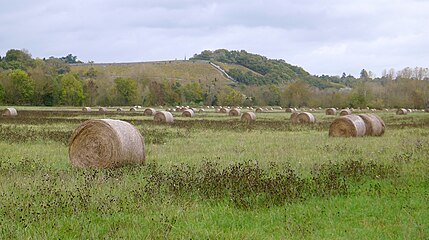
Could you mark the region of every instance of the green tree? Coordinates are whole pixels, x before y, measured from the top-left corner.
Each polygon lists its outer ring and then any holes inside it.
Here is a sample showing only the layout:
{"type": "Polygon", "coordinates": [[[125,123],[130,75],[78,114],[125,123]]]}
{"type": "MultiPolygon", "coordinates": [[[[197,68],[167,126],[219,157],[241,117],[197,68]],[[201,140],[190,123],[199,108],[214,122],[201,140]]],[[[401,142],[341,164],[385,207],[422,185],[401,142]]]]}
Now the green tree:
{"type": "Polygon", "coordinates": [[[60,94],[59,93],[60,99],[60,104],[64,105],[73,106],[77,106],[82,104],[84,99],[83,86],[82,82],[79,80],[77,76],[71,73],[67,73],[67,74],[60,76],[59,84],[60,94]]]}
{"type": "Polygon", "coordinates": [[[5,95],[5,91],[3,86],[0,84],[0,104],[2,104],[4,100],[5,95]]]}
{"type": "Polygon", "coordinates": [[[308,84],[301,80],[296,80],[288,85],[285,89],[282,95],[281,102],[283,106],[292,107],[308,106],[309,100],[310,100],[311,92],[310,88],[308,84]]]}
{"type": "Polygon", "coordinates": [[[121,78],[116,78],[114,81],[115,85],[115,89],[117,93],[118,100],[118,104],[123,105],[131,105],[136,103],[137,99],[137,84],[136,80],[129,78],[125,78],[119,77],[121,78]]]}
{"type": "Polygon", "coordinates": [[[35,86],[34,82],[28,75],[25,71],[18,69],[17,69],[10,72],[9,75],[12,85],[11,91],[9,96],[12,102],[18,104],[30,104],[32,97],[34,93],[34,86],[35,86]]]}
{"type": "Polygon", "coordinates": [[[77,61],[77,56],[71,55],[73,54],[68,54],[67,56],[60,58],[66,63],[77,63],[80,61],[77,61]]]}
{"type": "Polygon", "coordinates": [[[26,50],[25,49],[21,50],[13,49],[11,49],[7,51],[6,55],[2,61],[1,62],[0,67],[4,69],[21,69],[25,70],[28,68],[33,66],[34,62],[32,58],[30,53],[26,50]]]}
{"type": "Polygon", "coordinates": [[[243,101],[244,101],[244,97],[239,91],[235,90],[232,88],[227,86],[221,90],[217,98],[220,105],[233,106],[237,106],[242,105],[243,101]]]}
{"type": "Polygon", "coordinates": [[[356,85],[350,93],[349,96],[349,100],[350,106],[355,107],[360,107],[362,108],[367,107],[372,100],[372,92],[370,88],[363,82],[361,82],[356,85]]]}
{"type": "Polygon", "coordinates": [[[193,103],[197,104],[203,101],[203,96],[202,89],[199,83],[195,82],[192,83],[188,83],[182,86],[181,90],[183,95],[184,101],[187,103],[193,103]]]}

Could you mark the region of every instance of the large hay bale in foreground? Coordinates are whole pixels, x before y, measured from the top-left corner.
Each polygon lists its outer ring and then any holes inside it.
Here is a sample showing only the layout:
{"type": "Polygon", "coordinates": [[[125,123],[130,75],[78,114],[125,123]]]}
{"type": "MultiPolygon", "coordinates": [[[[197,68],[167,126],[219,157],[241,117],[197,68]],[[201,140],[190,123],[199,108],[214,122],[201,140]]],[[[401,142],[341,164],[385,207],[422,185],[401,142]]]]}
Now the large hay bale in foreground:
{"type": "Polygon", "coordinates": [[[82,110],[84,112],[90,112],[93,110],[89,107],[83,107],[82,110]]]}
{"type": "Polygon", "coordinates": [[[100,107],[99,110],[99,112],[106,112],[109,110],[105,107],[100,107]]]}
{"type": "Polygon", "coordinates": [[[173,116],[170,112],[164,111],[157,111],[154,117],[154,121],[160,123],[162,122],[167,123],[172,123],[174,119],[173,120],[173,116]]]}
{"type": "Polygon", "coordinates": [[[345,115],[347,116],[342,116],[334,120],[331,124],[329,130],[329,136],[332,137],[360,137],[365,135],[366,129],[365,123],[363,119],[357,115],[345,115]]]}
{"type": "Polygon", "coordinates": [[[353,112],[349,109],[342,109],[339,114],[340,116],[351,115],[352,113],[353,112]]]}
{"type": "Polygon", "coordinates": [[[401,108],[397,110],[396,113],[398,115],[406,115],[408,112],[408,110],[403,108],[401,108]]]}
{"type": "Polygon", "coordinates": [[[366,129],[365,134],[367,136],[380,136],[384,134],[385,130],[385,126],[384,122],[381,118],[374,114],[360,114],[357,116],[361,117],[365,124],[366,129]]]}
{"type": "Polygon", "coordinates": [[[241,117],[241,121],[244,121],[248,123],[255,121],[256,121],[256,114],[253,112],[246,112],[242,114],[241,117]]]}
{"type": "Polygon", "coordinates": [[[73,166],[82,167],[91,167],[108,168],[117,167],[130,164],[143,164],[145,159],[144,142],[144,138],[134,126],[124,121],[108,119],[102,119],[100,120],[89,120],[81,124],[73,133],[69,141],[69,158],[73,166]]]}
{"type": "Polygon", "coordinates": [[[291,123],[299,123],[298,120],[298,118],[297,118],[299,114],[298,112],[292,112],[291,116],[290,117],[291,123]]]}
{"type": "Polygon", "coordinates": [[[195,112],[191,109],[188,109],[182,112],[182,117],[191,117],[191,118],[195,116],[195,112]]]}
{"type": "Polygon", "coordinates": [[[297,118],[297,122],[300,123],[315,123],[315,119],[316,120],[313,114],[308,112],[301,112],[303,113],[299,113],[296,118],[297,118]]]}
{"type": "Polygon", "coordinates": [[[325,110],[325,114],[328,115],[336,115],[336,109],[334,108],[328,108],[325,110]]]}
{"type": "Polygon", "coordinates": [[[240,116],[241,114],[241,110],[237,108],[233,108],[235,109],[231,109],[229,112],[229,116],[240,116]]]}
{"type": "Polygon", "coordinates": [[[17,110],[14,108],[7,108],[2,111],[2,116],[12,117],[17,116],[17,110]]]}
{"type": "Polygon", "coordinates": [[[156,114],[156,110],[153,108],[146,108],[144,111],[143,115],[146,116],[154,116],[156,114]]]}

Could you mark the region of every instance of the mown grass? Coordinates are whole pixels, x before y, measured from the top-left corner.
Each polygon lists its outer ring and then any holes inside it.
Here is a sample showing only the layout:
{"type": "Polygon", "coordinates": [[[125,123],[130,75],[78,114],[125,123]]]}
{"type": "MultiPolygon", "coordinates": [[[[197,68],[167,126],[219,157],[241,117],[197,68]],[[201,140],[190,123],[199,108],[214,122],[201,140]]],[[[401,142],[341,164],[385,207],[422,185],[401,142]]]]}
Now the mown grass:
{"type": "Polygon", "coordinates": [[[67,140],[73,130],[85,119],[105,117],[97,114],[55,114],[47,115],[30,112],[16,118],[0,118],[0,238],[138,238],[161,239],[169,238],[252,239],[427,239],[429,235],[429,163],[428,159],[429,141],[428,114],[422,113],[398,117],[392,113],[381,114],[387,125],[386,135],[379,137],[349,138],[328,138],[327,129],[332,118],[317,112],[318,124],[297,126],[288,123],[289,113],[259,113],[257,122],[251,125],[243,124],[236,119],[213,113],[205,113],[197,119],[179,119],[172,125],[153,124],[151,118],[130,114],[115,114],[105,116],[133,122],[146,138],[146,165],[104,170],[72,168],[68,161],[67,140]]]}

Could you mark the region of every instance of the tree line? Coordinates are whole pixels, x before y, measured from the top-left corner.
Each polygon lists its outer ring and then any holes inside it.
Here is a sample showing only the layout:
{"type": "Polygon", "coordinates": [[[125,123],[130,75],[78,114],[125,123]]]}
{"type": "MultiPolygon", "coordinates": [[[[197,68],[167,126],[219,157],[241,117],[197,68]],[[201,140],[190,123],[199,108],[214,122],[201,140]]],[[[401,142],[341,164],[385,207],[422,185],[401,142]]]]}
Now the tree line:
{"type": "Polygon", "coordinates": [[[429,108],[429,72],[427,68],[405,68],[399,71],[392,69],[384,71],[382,77],[376,78],[370,71],[362,70],[358,78],[344,73],[340,76],[312,76],[301,68],[292,66],[281,60],[273,60],[243,51],[204,51],[193,58],[226,63],[242,64],[255,72],[235,73],[232,68],[229,72],[239,82],[231,85],[220,85],[214,80],[209,83],[193,82],[181,82],[174,80],[137,79],[119,76],[109,82],[103,78],[103,73],[91,67],[82,72],[71,72],[69,63],[78,63],[77,57],[71,54],[60,58],[34,59],[28,51],[11,49],[0,60],[0,104],[16,105],[75,106],[112,106],[141,105],[148,106],[167,105],[171,106],[180,105],[220,105],[305,107],[347,107],[394,108],[398,107],[417,108],[429,108]],[[255,78],[264,78],[268,76],[262,83],[255,78]],[[290,70],[284,70],[286,65],[290,70]],[[240,77],[240,73],[247,76],[240,77]]]}

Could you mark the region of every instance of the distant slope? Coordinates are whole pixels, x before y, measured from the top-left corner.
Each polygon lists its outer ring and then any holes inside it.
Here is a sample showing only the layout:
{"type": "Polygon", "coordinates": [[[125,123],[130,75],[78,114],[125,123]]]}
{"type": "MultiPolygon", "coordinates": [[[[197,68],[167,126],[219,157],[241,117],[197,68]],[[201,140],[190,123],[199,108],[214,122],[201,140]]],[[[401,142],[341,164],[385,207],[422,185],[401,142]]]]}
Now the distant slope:
{"type": "Polygon", "coordinates": [[[301,67],[292,65],[281,59],[269,59],[266,57],[256,54],[249,53],[243,50],[239,51],[231,51],[224,49],[220,49],[213,51],[207,50],[203,51],[199,54],[195,54],[192,60],[204,60],[218,63],[218,64],[224,68],[228,75],[229,75],[236,81],[243,84],[250,85],[283,84],[299,79],[304,81],[313,86],[320,88],[338,87],[323,79],[311,75],[301,67]],[[222,65],[227,64],[228,66],[222,65]]]}
{"type": "Polygon", "coordinates": [[[166,80],[176,80],[185,83],[198,81],[203,84],[215,81],[221,85],[234,83],[229,79],[219,70],[214,67],[207,61],[187,60],[189,61],[179,60],[180,61],[175,60],[173,61],[139,62],[131,63],[112,63],[74,64],[70,65],[72,72],[78,73],[83,75],[91,68],[93,68],[97,74],[97,78],[109,81],[113,81],[115,78],[122,77],[130,77],[139,80],[159,81],[166,80]]]}

